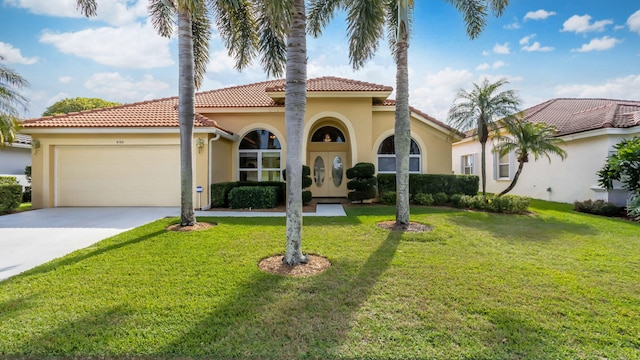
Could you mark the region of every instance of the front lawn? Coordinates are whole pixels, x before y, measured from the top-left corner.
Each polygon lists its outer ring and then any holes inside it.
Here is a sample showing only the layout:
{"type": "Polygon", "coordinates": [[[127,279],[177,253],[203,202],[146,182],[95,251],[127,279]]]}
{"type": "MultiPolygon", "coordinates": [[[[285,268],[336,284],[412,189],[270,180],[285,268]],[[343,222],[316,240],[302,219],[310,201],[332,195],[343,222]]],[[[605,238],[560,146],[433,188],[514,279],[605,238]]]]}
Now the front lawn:
{"type": "Polygon", "coordinates": [[[303,250],[330,258],[333,267],[319,275],[299,279],[262,273],[256,265],[261,259],[284,250],[285,218],[202,218],[219,224],[203,232],[179,233],[164,230],[177,219],[163,219],[112,238],[0,283],[0,357],[179,358],[293,359],[297,358],[390,359],[640,359],[640,224],[572,212],[570,205],[533,201],[533,215],[501,215],[441,208],[413,207],[411,219],[434,227],[429,233],[394,233],[376,227],[378,221],[393,219],[395,208],[380,206],[348,207],[348,218],[305,218],[303,250]]]}

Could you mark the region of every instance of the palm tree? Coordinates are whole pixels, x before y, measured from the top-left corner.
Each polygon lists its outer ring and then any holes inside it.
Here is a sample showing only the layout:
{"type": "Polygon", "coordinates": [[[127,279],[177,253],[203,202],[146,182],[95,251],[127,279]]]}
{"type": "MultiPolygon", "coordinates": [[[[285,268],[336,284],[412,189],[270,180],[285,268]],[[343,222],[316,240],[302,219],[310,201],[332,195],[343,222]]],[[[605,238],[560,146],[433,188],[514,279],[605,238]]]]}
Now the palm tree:
{"type": "Polygon", "coordinates": [[[529,156],[531,153],[536,161],[542,156],[546,156],[550,163],[551,160],[550,154],[555,154],[561,157],[562,161],[566,158],[567,154],[559,145],[564,145],[565,143],[562,139],[555,137],[556,131],[556,127],[541,123],[537,123],[525,122],[515,117],[504,120],[505,128],[509,136],[502,136],[498,138],[499,143],[493,148],[493,152],[500,154],[502,156],[513,151],[517,158],[518,164],[518,168],[510,185],[497,196],[501,196],[512,190],[516,185],[525,163],[529,161],[529,156]]]}
{"type": "MultiPolygon", "coordinates": [[[[312,0],[310,7],[310,31],[317,36],[332,18],[337,9],[347,9],[347,23],[349,39],[349,55],[352,66],[357,69],[363,66],[375,53],[386,26],[390,48],[395,57],[397,67],[396,80],[396,107],[394,133],[396,156],[396,188],[397,192],[396,211],[396,223],[400,225],[409,224],[409,173],[410,129],[408,62],[409,35],[412,21],[413,0],[312,0]]],[[[461,12],[465,20],[467,33],[472,40],[479,35],[486,24],[487,9],[491,9],[496,16],[500,16],[508,4],[508,0],[446,0],[461,12]]]]}
{"type": "Polygon", "coordinates": [[[481,159],[482,193],[486,195],[486,146],[490,133],[497,130],[497,124],[495,120],[508,117],[518,112],[521,101],[514,90],[499,91],[500,87],[508,83],[507,79],[501,79],[492,84],[485,77],[481,85],[473,84],[473,89],[470,93],[463,89],[459,90],[453,105],[448,113],[449,123],[452,127],[460,131],[464,131],[473,130],[473,137],[478,139],[481,145],[481,159]]]}
{"type": "MultiPolygon", "coordinates": [[[[179,59],[179,77],[178,112],[180,131],[181,173],[181,226],[193,226],[196,221],[193,200],[192,146],[195,111],[195,90],[201,86],[208,61],[208,46],[211,35],[210,26],[210,8],[216,12],[218,23],[223,39],[228,43],[230,37],[243,39],[235,44],[233,56],[236,60],[236,67],[241,68],[248,64],[255,47],[251,43],[255,37],[252,31],[253,24],[249,0],[151,0],[149,7],[150,14],[155,27],[161,36],[169,37],[173,34],[175,17],[177,16],[179,59]]],[[[97,0],[76,0],[76,5],[85,16],[95,16],[97,12],[97,0]]]]}
{"type": "MultiPolygon", "coordinates": [[[[28,81],[14,71],[3,64],[0,64],[0,146],[3,146],[7,143],[12,143],[15,139],[17,130],[19,126],[19,110],[15,107],[20,107],[22,111],[27,109],[27,99],[18,91],[28,86],[28,81]]],[[[0,60],[5,60],[1,55],[0,60]]]]}

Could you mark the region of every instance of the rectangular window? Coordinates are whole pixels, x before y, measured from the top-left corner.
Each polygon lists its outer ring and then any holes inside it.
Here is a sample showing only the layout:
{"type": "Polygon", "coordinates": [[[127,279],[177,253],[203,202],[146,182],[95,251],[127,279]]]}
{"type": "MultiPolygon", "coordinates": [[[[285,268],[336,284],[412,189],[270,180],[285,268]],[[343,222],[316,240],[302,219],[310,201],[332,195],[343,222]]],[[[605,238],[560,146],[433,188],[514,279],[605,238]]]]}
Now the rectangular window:
{"type": "Polygon", "coordinates": [[[468,154],[470,155],[465,155],[461,157],[461,173],[467,175],[473,175],[474,173],[474,169],[475,163],[474,158],[475,158],[474,154],[468,154]]]}
{"type": "Polygon", "coordinates": [[[506,154],[498,157],[498,178],[501,179],[509,179],[510,177],[510,154],[508,153],[506,154]]]}
{"type": "MultiPolygon", "coordinates": [[[[396,173],[396,159],[395,155],[378,155],[378,164],[377,168],[379,173],[396,173]]],[[[409,155],[409,173],[420,173],[421,171],[420,167],[421,163],[421,155],[409,155]]]]}
{"type": "Polygon", "coordinates": [[[251,151],[240,150],[239,155],[239,175],[238,177],[240,181],[281,181],[281,151],[277,150],[249,150],[251,151]]]}

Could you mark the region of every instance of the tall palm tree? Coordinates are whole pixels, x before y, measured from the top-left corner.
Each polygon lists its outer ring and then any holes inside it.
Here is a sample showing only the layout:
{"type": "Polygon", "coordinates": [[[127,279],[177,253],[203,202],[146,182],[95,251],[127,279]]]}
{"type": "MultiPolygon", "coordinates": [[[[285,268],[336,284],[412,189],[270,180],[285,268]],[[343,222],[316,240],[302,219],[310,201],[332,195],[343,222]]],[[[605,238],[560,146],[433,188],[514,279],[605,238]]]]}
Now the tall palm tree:
{"type": "MultiPolygon", "coordinates": [[[[311,0],[310,11],[310,31],[317,36],[333,17],[336,10],[346,9],[349,41],[349,56],[354,70],[361,67],[375,55],[386,25],[390,48],[395,57],[397,67],[396,80],[396,107],[394,133],[396,157],[396,188],[397,192],[396,211],[396,224],[409,224],[409,172],[410,128],[408,62],[409,35],[412,21],[413,0],[311,0]]],[[[487,8],[497,16],[501,15],[508,4],[508,0],[446,0],[461,12],[465,21],[467,34],[473,39],[479,35],[486,24],[487,8]]]]}
{"type": "MultiPolygon", "coordinates": [[[[0,63],[0,146],[4,146],[7,143],[12,143],[15,139],[17,130],[19,126],[19,116],[20,110],[27,110],[27,99],[18,92],[28,86],[28,81],[8,67],[0,63]]],[[[1,55],[0,60],[5,60],[1,55]]]]}
{"type": "Polygon", "coordinates": [[[478,139],[481,145],[481,160],[482,194],[486,195],[486,144],[491,133],[497,130],[497,124],[495,120],[512,116],[518,112],[520,107],[521,101],[516,92],[512,90],[500,91],[500,87],[509,83],[506,79],[501,79],[491,84],[486,77],[480,85],[474,83],[471,92],[461,89],[457,95],[453,105],[450,109],[448,114],[449,124],[454,128],[460,131],[464,131],[473,130],[473,137],[478,139]]]}
{"type": "MultiPolygon", "coordinates": [[[[255,38],[252,29],[253,25],[250,0],[151,0],[149,7],[150,14],[155,27],[161,36],[170,37],[173,33],[175,20],[177,16],[179,59],[179,77],[178,112],[180,132],[181,172],[181,226],[190,226],[196,223],[193,200],[193,167],[192,150],[195,109],[195,90],[201,86],[208,61],[208,47],[211,36],[210,23],[210,9],[214,10],[223,39],[229,42],[229,36],[244,40],[237,42],[233,55],[238,69],[247,66],[255,48],[251,43],[255,38]]],[[[76,5],[85,16],[95,16],[97,12],[97,0],[76,0],[76,5]]]]}
{"type": "Polygon", "coordinates": [[[559,146],[566,144],[562,139],[555,137],[556,131],[556,127],[541,123],[534,123],[522,121],[515,116],[504,121],[506,131],[510,136],[500,136],[498,139],[498,144],[493,148],[493,152],[500,154],[502,156],[513,151],[517,158],[518,164],[518,168],[510,185],[497,196],[501,196],[509,192],[515,187],[524,166],[529,160],[530,153],[536,161],[542,156],[546,156],[550,163],[551,160],[550,154],[555,154],[561,157],[563,161],[566,157],[568,153],[559,146]]]}

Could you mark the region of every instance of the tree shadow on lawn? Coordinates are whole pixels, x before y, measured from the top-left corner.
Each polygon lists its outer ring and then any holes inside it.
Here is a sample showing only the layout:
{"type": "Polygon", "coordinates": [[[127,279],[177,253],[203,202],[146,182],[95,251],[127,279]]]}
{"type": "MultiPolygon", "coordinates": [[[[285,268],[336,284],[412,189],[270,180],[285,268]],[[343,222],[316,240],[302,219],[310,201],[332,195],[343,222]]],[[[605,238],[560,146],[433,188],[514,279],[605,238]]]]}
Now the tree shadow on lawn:
{"type": "Polygon", "coordinates": [[[461,214],[448,217],[448,221],[453,223],[462,228],[467,228],[491,233],[494,236],[515,241],[547,241],[557,239],[559,235],[567,233],[586,236],[599,234],[599,230],[588,224],[561,219],[544,217],[533,215],[499,214],[483,212],[469,211],[461,214]]]}
{"type": "Polygon", "coordinates": [[[189,331],[162,350],[162,354],[174,354],[181,357],[186,356],[222,358],[244,358],[275,359],[309,357],[314,358],[335,358],[338,354],[338,347],[344,342],[351,327],[353,316],[367,299],[371,291],[394,258],[402,233],[390,232],[387,237],[362,265],[343,259],[335,261],[330,269],[319,275],[301,278],[292,278],[262,273],[256,269],[246,284],[220,305],[215,307],[208,317],[193,326],[189,331]]]}

